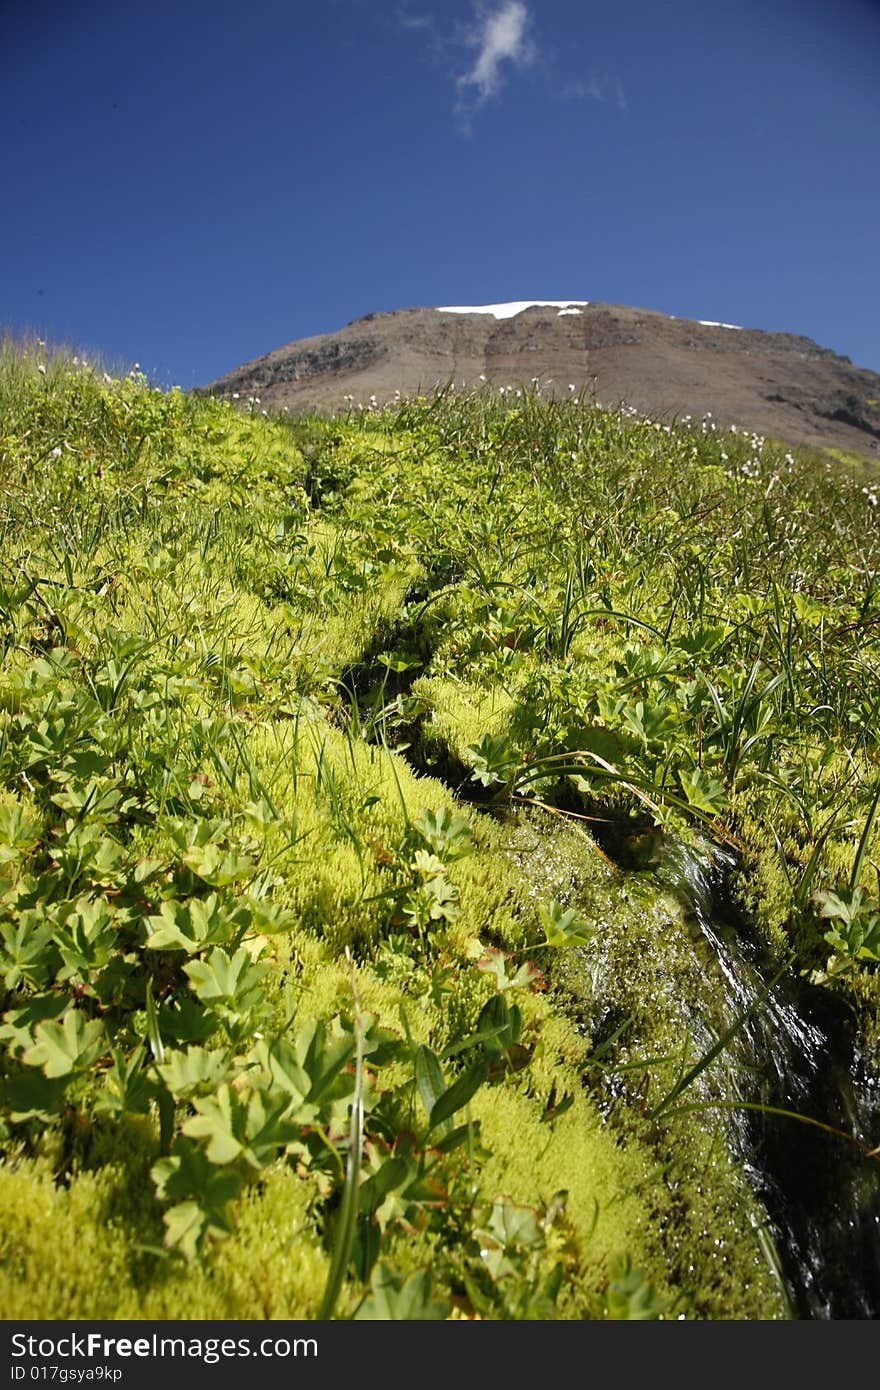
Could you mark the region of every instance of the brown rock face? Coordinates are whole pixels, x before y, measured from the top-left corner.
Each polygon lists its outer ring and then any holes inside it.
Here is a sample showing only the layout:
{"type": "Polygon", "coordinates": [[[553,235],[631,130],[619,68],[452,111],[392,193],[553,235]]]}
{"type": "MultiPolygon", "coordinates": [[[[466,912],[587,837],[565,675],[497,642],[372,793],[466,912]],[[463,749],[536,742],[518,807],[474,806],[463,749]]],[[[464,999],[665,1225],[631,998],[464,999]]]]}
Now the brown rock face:
{"type": "Polygon", "coordinates": [[[418,307],[364,316],[338,331],[292,342],[248,363],[196,391],[242,400],[258,395],[264,408],[332,412],[417,394],[427,394],[442,386],[536,388],[546,395],[584,394],[607,406],[627,405],[662,420],[710,414],[719,425],[734,425],[794,444],[846,449],[880,460],[880,376],[802,336],[678,319],[653,311],[593,302],[569,304],[535,304],[510,313],[511,306],[495,306],[496,313],[418,307]]]}

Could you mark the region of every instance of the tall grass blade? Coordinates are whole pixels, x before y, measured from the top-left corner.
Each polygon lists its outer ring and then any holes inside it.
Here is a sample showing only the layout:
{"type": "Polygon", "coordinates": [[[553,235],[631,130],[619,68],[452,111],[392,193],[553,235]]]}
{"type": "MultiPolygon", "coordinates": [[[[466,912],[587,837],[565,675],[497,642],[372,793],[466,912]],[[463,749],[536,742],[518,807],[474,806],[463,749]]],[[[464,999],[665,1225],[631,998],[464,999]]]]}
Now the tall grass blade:
{"type": "Polygon", "coordinates": [[[354,1000],[356,1049],[355,1068],[355,1085],[351,1108],[348,1149],[345,1178],[337,1223],[331,1264],[319,1314],[321,1320],[331,1319],[340,1293],[353,1247],[358,1215],[360,1178],[364,1128],[363,1082],[364,1064],[363,1022],[350,950],[345,948],[350,967],[354,1000]]]}
{"type": "Polygon", "coordinates": [[[854,890],[858,884],[877,812],[880,805],[880,781],[878,785],[867,816],[853,864],[849,884],[850,890],[854,890]]]}

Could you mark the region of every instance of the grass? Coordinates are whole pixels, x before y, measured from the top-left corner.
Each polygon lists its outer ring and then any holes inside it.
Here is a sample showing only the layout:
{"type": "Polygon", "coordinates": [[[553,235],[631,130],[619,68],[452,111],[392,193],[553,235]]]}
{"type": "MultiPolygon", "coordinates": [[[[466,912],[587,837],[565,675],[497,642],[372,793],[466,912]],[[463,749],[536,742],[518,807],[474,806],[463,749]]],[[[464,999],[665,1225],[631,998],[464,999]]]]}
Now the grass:
{"type": "MultiPolygon", "coordinates": [[[[739,847],[738,893],[772,952],[847,1000],[868,1043],[880,1036],[876,940],[877,519],[860,469],[698,423],[674,426],[531,393],[439,396],[337,418],[288,420],[152,387],[137,370],[121,377],[33,342],[0,351],[0,901],[0,1285],[5,1307],[24,1317],[621,1317],[783,1317],[787,1306],[759,1231],[763,1216],[717,1127],[688,1111],[686,1078],[723,1089],[722,1059],[698,1046],[684,1012],[638,1009],[640,1056],[662,1058],[606,1117],[589,1056],[627,1068],[629,1032],[584,1037],[601,1001],[584,970],[584,940],[650,940],[657,979],[687,981],[693,945],[661,885],[614,868],[589,831],[708,835],[739,847]]],[[[603,967],[636,978],[621,944],[603,967]]]]}

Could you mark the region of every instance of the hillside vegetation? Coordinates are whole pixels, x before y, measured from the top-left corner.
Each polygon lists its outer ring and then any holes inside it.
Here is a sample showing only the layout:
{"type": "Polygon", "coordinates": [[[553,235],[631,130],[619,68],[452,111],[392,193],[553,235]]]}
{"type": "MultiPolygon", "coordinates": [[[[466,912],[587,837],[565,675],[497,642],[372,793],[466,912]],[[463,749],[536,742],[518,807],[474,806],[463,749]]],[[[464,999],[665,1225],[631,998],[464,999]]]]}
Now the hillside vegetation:
{"type": "Polygon", "coordinates": [[[117,377],[35,344],[4,347],[0,370],[0,1307],[21,1318],[774,1318],[789,1315],[770,1228],[710,1103],[726,1082],[679,1006],[702,974],[683,902],[656,867],[665,843],[726,846],[735,861],[730,890],[762,941],[768,964],[832,990],[853,1012],[866,1050],[877,1049],[880,930],[875,826],[878,805],[877,484],[864,468],[700,421],[673,424],[526,393],[443,395],[335,418],[270,419],[259,408],[153,389],[140,373],[117,377]],[[704,1109],[672,1104],[691,1084],[704,1109]]]}

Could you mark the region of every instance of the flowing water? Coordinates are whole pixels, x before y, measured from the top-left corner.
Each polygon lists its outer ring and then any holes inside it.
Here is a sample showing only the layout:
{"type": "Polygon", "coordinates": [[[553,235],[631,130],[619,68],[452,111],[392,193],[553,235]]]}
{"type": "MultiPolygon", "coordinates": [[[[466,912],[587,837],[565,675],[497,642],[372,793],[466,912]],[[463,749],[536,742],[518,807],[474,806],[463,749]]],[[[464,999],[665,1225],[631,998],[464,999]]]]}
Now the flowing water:
{"type": "MultiPolygon", "coordinates": [[[[867,1153],[880,1143],[880,1076],[877,1065],[861,1053],[850,1015],[834,994],[787,973],[775,975],[754,934],[735,907],[728,885],[736,861],[725,851],[707,843],[695,848],[660,838],[648,869],[590,868],[558,817],[537,821],[517,812],[509,817],[510,851],[538,901],[553,896],[594,916],[596,931],[571,968],[572,998],[595,1045],[610,1037],[632,1009],[641,1020],[615,1044],[614,1060],[603,1077],[600,1103],[610,1115],[618,1101],[638,1106],[646,1081],[665,1092],[669,1073],[638,1071],[652,1019],[664,1018],[673,1037],[687,1039],[688,1059],[678,1074],[703,1057],[732,1029],[732,1035],[713,1061],[697,1074],[674,1103],[701,1106],[717,1122],[766,1219],[758,1239],[783,1286],[790,1316],[800,1319],[873,1319],[880,1316],[880,1158],[867,1153]]],[[[613,854],[621,848],[620,840],[605,845],[613,854]]]]}
{"type": "Polygon", "coordinates": [[[732,907],[726,884],[735,861],[724,851],[706,846],[699,854],[680,846],[666,850],[658,875],[673,880],[688,906],[692,923],[712,949],[719,988],[716,1028],[746,1017],[729,1044],[742,1100],[768,1110],[732,1109],[727,1112],[730,1141],[767,1213],[795,1317],[814,1319],[871,1319],[880,1316],[880,1158],[870,1158],[865,1151],[880,1144],[880,1075],[859,1050],[849,1014],[830,992],[788,975],[768,985],[768,970],[755,940],[732,907]],[[801,1119],[775,1114],[773,1110],[789,1111],[840,1131],[834,1134],[801,1119]]]}

